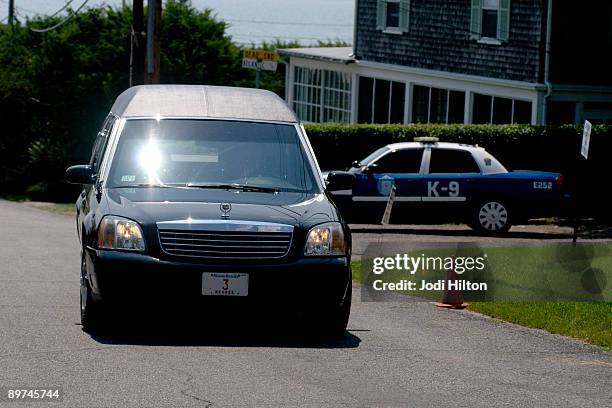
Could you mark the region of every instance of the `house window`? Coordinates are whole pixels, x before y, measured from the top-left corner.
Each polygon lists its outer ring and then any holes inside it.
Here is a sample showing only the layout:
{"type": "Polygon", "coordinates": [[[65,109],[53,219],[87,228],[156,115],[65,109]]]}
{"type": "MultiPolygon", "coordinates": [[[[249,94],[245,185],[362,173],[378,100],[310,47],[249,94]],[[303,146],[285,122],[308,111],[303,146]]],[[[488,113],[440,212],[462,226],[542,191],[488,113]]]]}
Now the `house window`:
{"type": "Polygon", "coordinates": [[[474,94],[473,106],[472,123],[477,124],[527,124],[531,123],[532,109],[532,103],[529,101],[525,101],[488,95],[474,94]]]}
{"type": "Polygon", "coordinates": [[[399,28],[399,21],[400,7],[399,2],[391,1],[386,1],[386,28],[399,28]]]}
{"type": "Polygon", "coordinates": [[[350,74],[339,72],[301,67],[295,67],[294,74],[293,97],[293,107],[300,120],[307,122],[328,122],[349,123],[351,114],[351,79],[350,74]]]}
{"type": "Polygon", "coordinates": [[[408,31],[409,25],[410,4],[410,0],[377,0],[377,29],[386,33],[401,34],[408,31]]]}
{"type": "Polygon", "coordinates": [[[498,18],[499,6],[500,0],[483,0],[482,15],[482,36],[490,38],[497,38],[498,18]]]}
{"type": "Polygon", "coordinates": [[[405,83],[365,77],[359,77],[359,95],[358,118],[358,123],[404,123],[405,91],[405,83]]]}
{"type": "Polygon", "coordinates": [[[470,28],[471,38],[479,40],[493,40],[498,43],[501,41],[507,41],[509,37],[510,9],[510,0],[472,0],[471,7],[471,24],[470,28]]]}
{"type": "Polygon", "coordinates": [[[412,119],[412,123],[464,123],[465,92],[415,85],[413,88],[412,119]]]}
{"type": "Polygon", "coordinates": [[[322,122],[349,123],[351,118],[351,87],[352,83],[350,74],[346,73],[324,70],[323,73],[323,98],[322,102],[323,108],[322,112],[323,114],[322,122]]]}

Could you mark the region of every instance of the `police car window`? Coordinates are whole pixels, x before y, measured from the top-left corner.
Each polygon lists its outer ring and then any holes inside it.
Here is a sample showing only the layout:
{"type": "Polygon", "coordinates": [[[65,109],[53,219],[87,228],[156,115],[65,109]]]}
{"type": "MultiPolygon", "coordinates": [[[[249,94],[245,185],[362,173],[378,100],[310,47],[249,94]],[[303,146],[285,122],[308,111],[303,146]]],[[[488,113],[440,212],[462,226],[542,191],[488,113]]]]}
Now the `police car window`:
{"type": "Polygon", "coordinates": [[[420,171],[423,149],[404,149],[389,153],[376,162],[377,166],[375,173],[419,173],[420,171]]]}
{"type": "Polygon", "coordinates": [[[379,157],[385,152],[389,150],[389,148],[385,146],[383,147],[378,149],[372,153],[362,160],[361,159],[360,163],[363,167],[369,164],[374,160],[379,157]]]}
{"type": "Polygon", "coordinates": [[[479,173],[480,169],[473,158],[470,152],[464,150],[444,149],[437,149],[433,148],[431,152],[430,166],[429,173],[435,174],[440,173],[479,173]]]}

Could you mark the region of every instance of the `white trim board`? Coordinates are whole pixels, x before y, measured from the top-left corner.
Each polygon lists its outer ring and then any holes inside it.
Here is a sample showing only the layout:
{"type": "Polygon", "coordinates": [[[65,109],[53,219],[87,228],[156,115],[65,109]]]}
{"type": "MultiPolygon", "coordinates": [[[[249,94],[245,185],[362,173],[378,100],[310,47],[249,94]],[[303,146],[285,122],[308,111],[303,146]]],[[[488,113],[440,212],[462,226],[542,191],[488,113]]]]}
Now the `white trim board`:
{"type": "MultiPolygon", "coordinates": [[[[467,197],[449,197],[409,196],[396,196],[394,201],[399,202],[465,202],[467,197]]],[[[353,196],[351,201],[362,202],[386,202],[389,198],[385,196],[353,196]]]]}
{"type": "MultiPolygon", "coordinates": [[[[539,102],[546,88],[541,84],[504,80],[438,71],[364,61],[347,64],[296,57],[291,57],[290,67],[292,71],[297,66],[314,69],[321,69],[352,74],[353,82],[353,102],[351,118],[353,124],[357,118],[358,100],[358,88],[356,77],[361,76],[404,83],[412,89],[412,85],[418,85],[466,92],[466,106],[467,113],[464,119],[465,123],[471,123],[473,98],[474,93],[506,98],[528,101],[532,103],[532,124],[537,123],[539,102]]],[[[407,98],[405,106],[405,119],[409,124],[411,109],[411,100],[407,98]]],[[[287,101],[291,106],[293,102],[293,81],[289,85],[289,97],[287,101]]],[[[412,92],[407,89],[407,97],[412,92]]]]}
{"type": "Polygon", "coordinates": [[[327,61],[321,61],[296,57],[291,57],[291,68],[298,66],[316,69],[323,69],[356,74],[356,75],[446,89],[448,89],[525,100],[537,103],[538,93],[545,90],[544,85],[515,81],[511,81],[430,70],[364,61],[349,64],[335,63],[327,61]]]}

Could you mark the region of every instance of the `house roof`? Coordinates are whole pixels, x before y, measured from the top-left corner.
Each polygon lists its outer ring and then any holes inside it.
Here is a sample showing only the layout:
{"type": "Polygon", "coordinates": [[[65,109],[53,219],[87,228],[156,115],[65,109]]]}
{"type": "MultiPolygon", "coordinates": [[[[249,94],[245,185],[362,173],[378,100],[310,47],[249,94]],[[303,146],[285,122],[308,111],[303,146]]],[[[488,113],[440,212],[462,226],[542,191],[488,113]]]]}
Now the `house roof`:
{"type": "Polygon", "coordinates": [[[204,85],[144,85],[130,88],[123,92],[116,100],[110,111],[120,117],[181,117],[234,119],[272,121],[295,123],[299,120],[283,99],[270,91],[246,88],[212,86],[204,85]]]}
{"type": "Polygon", "coordinates": [[[282,55],[293,57],[297,57],[334,62],[338,62],[347,64],[355,62],[355,59],[351,55],[353,51],[352,47],[316,47],[314,48],[300,48],[278,49],[277,52],[282,55]]]}

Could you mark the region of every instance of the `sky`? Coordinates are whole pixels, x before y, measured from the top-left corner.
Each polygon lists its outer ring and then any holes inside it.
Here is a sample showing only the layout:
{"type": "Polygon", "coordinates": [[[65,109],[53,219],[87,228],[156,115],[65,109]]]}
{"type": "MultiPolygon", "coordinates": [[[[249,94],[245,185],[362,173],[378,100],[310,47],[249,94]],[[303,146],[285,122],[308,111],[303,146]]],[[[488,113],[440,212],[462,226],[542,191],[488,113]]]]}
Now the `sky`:
{"type": "MultiPolygon", "coordinates": [[[[353,32],[354,0],[192,0],[193,6],[199,9],[210,8],[216,11],[217,16],[230,24],[229,32],[236,42],[248,43],[253,42],[269,41],[279,38],[285,40],[297,40],[305,44],[316,43],[317,40],[342,40],[351,43],[353,32]]],[[[15,0],[17,17],[22,20],[35,14],[53,14],[70,0],[15,0]]],[[[122,0],[90,0],[85,7],[103,4],[118,6],[122,4],[122,0]]],[[[8,12],[8,0],[0,0],[0,20],[4,19],[8,12]]],[[[71,7],[76,10],[85,0],[71,0],[71,7]]],[[[131,0],[126,2],[131,5],[131,0]]]]}

